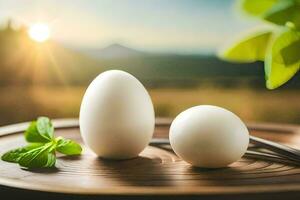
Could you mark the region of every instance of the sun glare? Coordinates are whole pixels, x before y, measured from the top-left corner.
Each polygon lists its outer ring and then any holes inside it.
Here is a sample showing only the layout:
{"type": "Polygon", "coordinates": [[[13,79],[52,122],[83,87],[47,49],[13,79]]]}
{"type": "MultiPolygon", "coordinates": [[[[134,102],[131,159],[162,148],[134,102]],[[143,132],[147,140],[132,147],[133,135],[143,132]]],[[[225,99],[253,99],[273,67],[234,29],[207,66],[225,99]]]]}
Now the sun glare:
{"type": "Polygon", "coordinates": [[[43,42],[49,39],[50,35],[50,30],[48,25],[40,23],[38,23],[30,26],[28,33],[31,39],[38,42],[43,42]]]}

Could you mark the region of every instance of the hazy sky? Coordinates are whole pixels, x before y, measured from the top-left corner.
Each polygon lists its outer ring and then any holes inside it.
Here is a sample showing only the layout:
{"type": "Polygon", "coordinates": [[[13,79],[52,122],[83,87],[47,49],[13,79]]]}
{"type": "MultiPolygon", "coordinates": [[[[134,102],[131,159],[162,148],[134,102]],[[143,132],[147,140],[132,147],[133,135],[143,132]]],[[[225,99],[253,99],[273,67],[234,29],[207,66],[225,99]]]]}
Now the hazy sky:
{"type": "Polygon", "coordinates": [[[99,48],[112,43],[119,43],[136,48],[153,51],[192,52],[198,52],[204,49],[214,49],[218,47],[228,39],[240,32],[256,25],[256,21],[251,20],[241,17],[234,7],[234,0],[97,0],[0,0],[0,21],[3,21],[10,17],[28,25],[38,22],[43,22],[49,24],[51,31],[52,38],[62,42],[76,47],[93,48],[99,48]]]}

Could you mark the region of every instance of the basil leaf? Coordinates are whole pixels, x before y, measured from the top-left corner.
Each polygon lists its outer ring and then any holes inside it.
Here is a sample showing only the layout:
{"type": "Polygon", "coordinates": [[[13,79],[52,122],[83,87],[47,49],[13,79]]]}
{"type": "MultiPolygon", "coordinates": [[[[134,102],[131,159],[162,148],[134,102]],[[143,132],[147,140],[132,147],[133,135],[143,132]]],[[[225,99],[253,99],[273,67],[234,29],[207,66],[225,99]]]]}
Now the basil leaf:
{"type": "Polygon", "coordinates": [[[49,138],[45,136],[40,134],[37,129],[37,123],[38,122],[35,121],[31,122],[29,126],[25,132],[25,138],[27,142],[36,143],[46,143],[50,141],[50,139],[49,138]]]}
{"type": "Polygon", "coordinates": [[[34,168],[53,167],[55,164],[55,158],[54,159],[53,156],[55,157],[54,153],[54,151],[49,151],[52,149],[53,145],[52,143],[48,143],[43,146],[33,149],[25,153],[19,158],[18,162],[20,166],[28,168],[34,168]]]}
{"type": "Polygon", "coordinates": [[[49,118],[45,117],[39,117],[37,121],[35,121],[31,122],[29,126],[25,132],[25,138],[28,142],[37,143],[45,143],[49,142],[53,139],[54,131],[54,127],[51,122],[49,118]]]}
{"type": "Polygon", "coordinates": [[[5,153],[1,156],[1,158],[3,161],[17,163],[22,155],[30,150],[37,148],[42,146],[44,144],[37,143],[33,143],[35,144],[30,144],[26,146],[19,148],[11,150],[5,153]]]}
{"type": "Polygon", "coordinates": [[[82,149],[80,145],[74,141],[68,139],[60,138],[59,138],[57,142],[56,150],[61,153],[67,155],[80,155],[82,151],[82,149]]]}
{"type": "Polygon", "coordinates": [[[80,145],[74,141],[60,137],[54,139],[54,128],[49,118],[45,117],[40,117],[35,121],[31,122],[25,133],[25,139],[29,142],[35,142],[24,147],[18,148],[7,152],[2,155],[1,158],[4,161],[16,163],[23,167],[30,168],[45,168],[54,167],[56,162],[56,157],[55,152],[57,151],[67,155],[77,155],[81,154],[82,149],[80,145]]]}
{"type": "Polygon", "coordinates": [[[300,25],[300,4],[296,3],[295,2],[290,0],[285,0],[287,1],[281,1],[264,14],[263,18],[268,21],[279,25],[284,25],[288,22],[292,22],[296,27],[299,27],[300,25]]]}
{"type": "Polygon", "coordinates": [[[48,160],[45,166],[43,167],[50,168],[55,167],[56,159],[55,153],[54,152],[50,152],[49,154],[48,152],[48,160]]]}
{"type": "Polygon", "coordinates": [[[37,120],[37,128],[38,132],[42,135],[45,135],[47,138],[52,139],[54,134],[54,127],[51,122],[49,118],[45,117],[39,117],[37,120]]]}
{"type": "Polygon", "coordinates": [[[274,89],[284,84],[290,79],[299,71],[300,65],[300,60],[291,64],[285,64],[287,59],[289,58],[285,58],[286,52],[284,55],[282,52],[286,48],[295,42],[300,41],[300,33],[289,29],[284,30],[277,33],[272,42],[272,47],[268,50],[266,59],[265,63],[266,85],[268,89],[274,89]]]}
{"type": "Polygon", "coordinates": [[[247,13],[251,15],[258,16],[262,15],[263,14],[267,11],[279,1],[277,0],[242,0],[240,5],[243,10],[247,13]]]}
{"type": "Polygon", "coordinates": [[[236,43],[230,47],[222,51],[219,55],[222,59],[230,61],[239,62],[244,62],[249,63],[247,62],[263,61],[265,57],[266,50],[268,46],[272,33],[270,30],[263,30],[259,32],[257,32],[248,36],[244,39],[236,43]]]}

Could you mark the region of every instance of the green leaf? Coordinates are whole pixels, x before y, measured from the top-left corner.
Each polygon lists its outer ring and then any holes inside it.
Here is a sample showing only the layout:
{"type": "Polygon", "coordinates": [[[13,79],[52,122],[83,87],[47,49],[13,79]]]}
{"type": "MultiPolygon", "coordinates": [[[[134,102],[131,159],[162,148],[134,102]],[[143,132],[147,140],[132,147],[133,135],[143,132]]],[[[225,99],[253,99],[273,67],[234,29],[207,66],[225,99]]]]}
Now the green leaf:
{"type": "Polygon", "coordinates": [[[51,122],[49,118],[45,117],[39,117],[37,121],[37,129],[39,133],[46,136],[47,138],[52,139],[54,134],[54,127],[51,122]]]}
{"type": "Polygon", "coordinates": [[[55,167],[56,159],[55,153],[54,152],[50,152],[49,154],[48,152],[48,160],[45,166],[43,167],[50,168],[55,167]]]}
{"type": "Polygon", "coordinates": [[[18,162],[20,157],[25,153],[33,149],[43,146],[43,144],[37,143],[32,143],[34,144],[30,144],[24,147],[19,148],[12,150],[9,151],[5,153],[1,156],[1,158],[3,161],[16,163],[18,162]]]}
{"type": "Polygon", "coordinates": [[[39,117],[37,121],[35,121],[31,122],[29,126],[25,132],[25,137],[26,141],[34,143],[45,143],[49,142],[53,139],[54,129],[54,128],[49,118],[43,117],[39,117]]]}
{"type": "Polygon", "coordinates": [[[235,43],[231,46],[220,53],[219,56],[220,57],[225,60],[236,62],[247,62],[245,63],[259,61],[257,60],[263,61],[265,57],[266,50],[268,46],[272,33],[270,30],[263,30],[250,35],[246,37],[238,42],[235,43]]]}
{"type": "Polygon", "coordinates": [[[54,151],[52,151],[53,147],[53,143],[48,143],[43,146],[30,150],[25,153],[19,158],[18,162],[20,166],[28,168],[36,168],[53,167],[55,164],[56,160],[55,158],[54,151]]]}
{"type": "Polygon", "coordinates": [[[298,40],[281,49],[280,52],[281,55],[284,63],[287,66],[289,66],[297,62],[299,62],[300,58],[300,40],[298,40]]]}
{"type": "Polygon", "coordinates": [[[289,29],[284,30],[277,33],[272,42],[272,47],[268,50],[267,55],[265,62],[265,66],[266,84],[267,88],[274,89],[282,85],[292,78],[299,70],[300,66],[300,60],[291,64],[285,64],[289,59],[285,57],[287,53],[281,53],[287,48],[296,42],[300,41],[300,33],[289,29]]]}
{"type": "Polygon", "coordinates": [[[266,20],[273,23],[284,26],[287,22],[292,23],[297,27],[299,27],[300,25],[300,4],[296,3],[295,2],[290,0],[285,0],[287,1],[281,1],[265,13],[263,17],[266,20]]]}
{"type": "Polygon", "coordinates": [[[23,167],[30,168],[45,168],[54,167],[56,162],[56,158],[55,151],[68,155],[80,155],[82,150],[81,146],[74,141],[60,137],[54,139],[54,128],[49,118],[45,117],[40,117],[35,121],[31,122],[25,133],[25,139],[29,142],[35,142],[24,147],[18,148],[7,152],[2,155],[1,158],[4,161],[16,163],[23,167]]]}
{"type": "Polygon", "coordinates": [[[37,125],[36,121],[32,121],[34,122],[31,122],[29,126],[25,132],[25,138],[27,142],[36,143],[46,143],[50,141],[50,139],[46,137],[45,136],[40,134],[37,129],[37,125]]]}
{"type": "Polygon", "coordinates": [[[82,149],[80,145],[74,141],[68,139],[60,138],[57,141],[57,143],[56,150],[61,153],[67,155],[80,155],[82,151],[82,149]]]}
{"type": "Polygon", "coordinates": [[[277,0],[243,0],[241,1],[237,1],[241,3],[240,4],[241,8],[246,12],[251,15],[258,16],[263,14],[267,11],[279,1],[277,0]]]}

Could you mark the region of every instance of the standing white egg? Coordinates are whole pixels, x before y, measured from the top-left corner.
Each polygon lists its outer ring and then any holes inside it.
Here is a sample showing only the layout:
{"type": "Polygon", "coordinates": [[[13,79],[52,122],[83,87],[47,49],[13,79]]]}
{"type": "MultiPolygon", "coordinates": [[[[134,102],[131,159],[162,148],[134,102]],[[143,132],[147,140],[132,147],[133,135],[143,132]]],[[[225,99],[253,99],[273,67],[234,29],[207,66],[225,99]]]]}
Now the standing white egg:
{"type": "Polygon", "coordinates": [[[85,93],[81,104],[79,121],[81,134],[84,141],[87,146],[100,157],[112,159],[126,159],[135,157],[147,146],[151,139],[154,131],[155,119],[153,105],[150,97],[143,85],[133,76],[126,72],[118,70],[111,70],[100,74],[92,82],[87,89],[85,93]]]}
{"type": "Polygon", "coordinates": [[[236,161],[242,157],[246,151],[249,143],[249,133],[247,128],[240,118],[233,113],[225,109],[215,106],[204,105],[193,107],[179,114],[174,120],[170,128],[169,138],[172,147],[176,154],[184,160],[194,166],[210,168],[215,168],[224,167],[236,161]]]}

